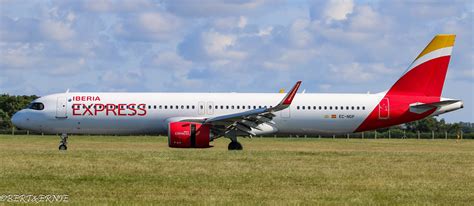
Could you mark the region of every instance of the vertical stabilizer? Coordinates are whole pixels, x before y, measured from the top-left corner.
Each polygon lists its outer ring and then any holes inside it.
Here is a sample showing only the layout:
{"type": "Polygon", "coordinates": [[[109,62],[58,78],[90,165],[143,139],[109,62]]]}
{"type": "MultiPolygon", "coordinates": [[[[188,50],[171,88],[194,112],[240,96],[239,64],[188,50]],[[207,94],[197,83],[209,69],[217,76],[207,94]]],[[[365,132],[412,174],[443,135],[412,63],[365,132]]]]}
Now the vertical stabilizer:
{"type": "Polygon", "coordinates": [[[444,83],[455,39],[455,34],[441,34],[435,36],[432,40],[417,57],[398,81],[392,86],[388,92],[391,95],[403,95],[426,96],[440,97],[444,83]]]}

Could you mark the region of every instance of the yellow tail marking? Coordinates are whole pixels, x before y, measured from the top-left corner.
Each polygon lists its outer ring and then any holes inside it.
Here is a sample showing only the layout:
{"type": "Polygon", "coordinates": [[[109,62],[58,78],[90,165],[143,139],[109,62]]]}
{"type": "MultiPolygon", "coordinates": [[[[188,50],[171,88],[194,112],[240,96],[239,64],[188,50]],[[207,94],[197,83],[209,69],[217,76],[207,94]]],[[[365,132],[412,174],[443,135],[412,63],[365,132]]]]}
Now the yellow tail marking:
{"type": "Polygon", "coordinates": [[[454,44],[456,35],[452,34],[438,34],[440,35],[436,35],[432,40],[419,55],[416,59],[417,59],[425,55],[426,54],[431,52],[435,50],[447,47],[452,47],[454,44]]]}

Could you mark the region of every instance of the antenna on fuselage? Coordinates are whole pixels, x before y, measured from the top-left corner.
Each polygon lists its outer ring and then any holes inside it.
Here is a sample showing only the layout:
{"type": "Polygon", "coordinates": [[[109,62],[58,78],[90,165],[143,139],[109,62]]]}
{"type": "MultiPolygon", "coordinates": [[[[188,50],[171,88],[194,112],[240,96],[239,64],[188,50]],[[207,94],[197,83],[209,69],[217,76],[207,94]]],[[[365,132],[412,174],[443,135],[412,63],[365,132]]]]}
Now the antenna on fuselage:
{"type": "Polygon", "coordinates": [[[70,90],[68,87],[65,93],[69,93],[69,89],[70,90]]]}

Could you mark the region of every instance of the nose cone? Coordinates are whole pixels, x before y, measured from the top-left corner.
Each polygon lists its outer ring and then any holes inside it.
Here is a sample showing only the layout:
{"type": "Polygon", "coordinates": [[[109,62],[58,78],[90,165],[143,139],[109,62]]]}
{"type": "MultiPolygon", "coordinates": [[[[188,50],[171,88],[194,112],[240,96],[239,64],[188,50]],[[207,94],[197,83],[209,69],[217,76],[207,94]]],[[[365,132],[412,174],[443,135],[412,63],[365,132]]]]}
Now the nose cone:
{"type": "Polygon", "coordinates": [[[24,123],[24,121],[22,117],[21,111],[20,111],[16,113],[15,113],[11,119],[12,124],[16,127],[18,128],[22,128],[24,123]]]}

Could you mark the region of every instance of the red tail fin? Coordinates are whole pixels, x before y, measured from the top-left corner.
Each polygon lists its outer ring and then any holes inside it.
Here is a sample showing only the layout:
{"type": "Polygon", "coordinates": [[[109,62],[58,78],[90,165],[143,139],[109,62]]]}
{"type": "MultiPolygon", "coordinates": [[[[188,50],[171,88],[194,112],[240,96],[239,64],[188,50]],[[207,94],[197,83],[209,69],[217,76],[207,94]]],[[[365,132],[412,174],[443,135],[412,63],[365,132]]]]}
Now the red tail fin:
{"type": "Polygon", "coordinates": [[[442,34],[434,37],[431,41],[412,63],[404,74],[390,89],[387,94],[394,95],[430,96],[439,97],[441,96],[443,86],[455,39],[455,35],[451,34],[442,34]]]}
{"type": "Polygon", "coordinates": [[[433,39],[411,64],[408,69],[396,83],[392,86],[374,109],[355,131],[357,132],[364,131],[391,126],[421,119],[433,113],[437,109],[435,108],[414,112],[409,110],[413,104],[427,104],[439,102],[451,55],[452,48],[454,44],[455,35],[436,35],[433,39]]]}

